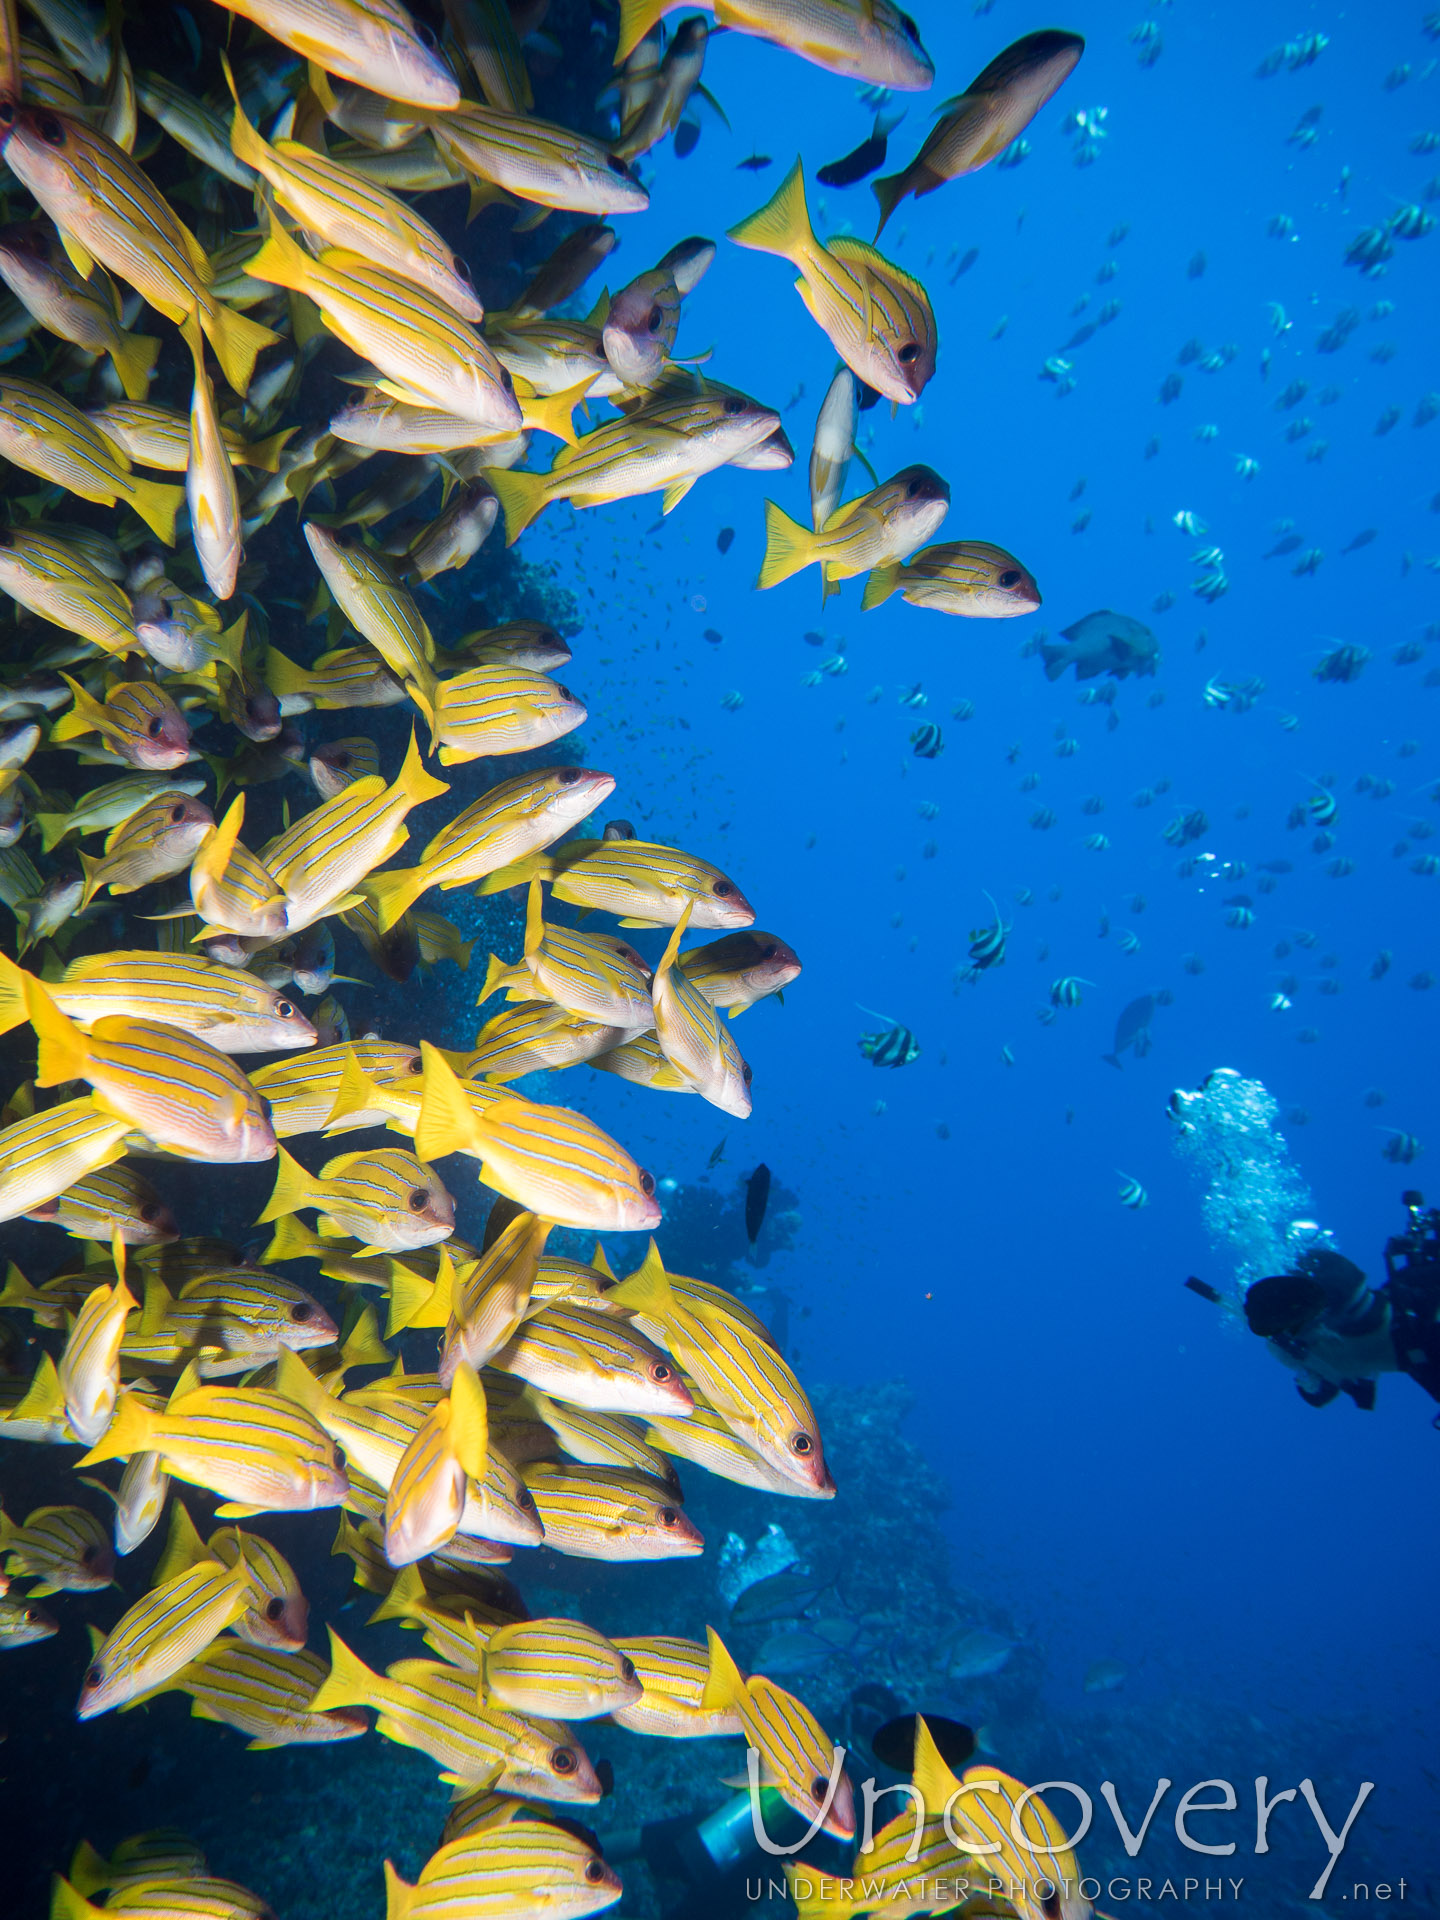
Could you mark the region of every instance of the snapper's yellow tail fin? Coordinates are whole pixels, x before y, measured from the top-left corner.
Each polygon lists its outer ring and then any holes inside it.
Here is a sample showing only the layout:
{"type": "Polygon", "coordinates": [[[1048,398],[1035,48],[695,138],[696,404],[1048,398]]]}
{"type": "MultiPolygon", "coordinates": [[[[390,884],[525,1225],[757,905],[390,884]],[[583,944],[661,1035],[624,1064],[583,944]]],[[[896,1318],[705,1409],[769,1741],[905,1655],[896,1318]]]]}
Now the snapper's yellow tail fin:
{"type": "Polygon", "coordinates": [[[530,525],[548,503],[548,475],[512,469],[491,468],[486,470],[486,478],[501,504],[505,517],[507,547],[513,545],[525,528],[530,525]]]}
{"type": "Polygon", "coordinates": [[[766,549],[757,582],[758,589],[767,589],[798,573],[815,560],[816,534],[790,517],[774,502],[767,499],[765,503],[766,549]]]}
{"type": "Polygon", "coordinates": [[[816,244],[806,201],[802,163],[798,158],[770,201],[729,230],[729,237],[739,245],[776,254],[800,266],[814,252],[816,244]]]}

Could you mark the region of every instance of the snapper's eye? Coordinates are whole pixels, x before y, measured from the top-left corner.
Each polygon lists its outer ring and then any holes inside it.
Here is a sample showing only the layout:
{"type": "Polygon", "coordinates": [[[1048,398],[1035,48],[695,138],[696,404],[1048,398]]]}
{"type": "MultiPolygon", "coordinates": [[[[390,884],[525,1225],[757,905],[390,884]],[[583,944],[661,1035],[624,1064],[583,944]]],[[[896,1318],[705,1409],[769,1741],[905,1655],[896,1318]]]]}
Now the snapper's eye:
{"type": "Polygon", "coordinates": [[[164,723],[163,716],[156,714],[148,721],[145,731],[149,738],[158,738],[162,731],[164,723]]]}
{"type": "Polygon", "coordinates": [[[584,1877],[590,1884],[597,1884],[604,1878],[606,1869],[602,1860],[597,1856],[592,1855],[586,1862],[584,1869],[584,1877]]]}
{"type": "Polygon", "coordinates": [[[408,1204],[411,1210],[415,1212],[423,1211],[430,1199],[429,1190],[422,1188],[414,1188],[408,1196],[408,1204]]]}
{"type": "Polygon", "coordinates": [[[297,1302],[292,1307],[290,1313],[291,1320],[299,1324],[304,1324],[312,1317],[313,1309],[309,1302],[297,1302]]]}
{"type": "Polygon", "coordinates": [[[650,1366],[649,1372],[651,1380],[658,1384],[667,1384],[674,1376],[673,1370],[668,1363],[657,1361],[650,1366]]]}
{"type": "Polygon", "coordinates": [[[638,1183],[643,1194],[649,1197],[653,1196],[655,1189],[655,1183],[654,1176],[646,1170],[641,1170],[639,1176],[638,1183]]]}
{"type": "Polygon", "coordinates": [[[647,329],[652,333],[658,332],[662,326],[664,317],[662,308],[656,303],[651,309],[647,317],[647,329]]]}
{"type": "Polygon", "coordinates": [[[803,1431],[797,1431],[791,1438],[790,1444],[792,1452],[801,1457],[808,1457],[814,1452],[814,1444],[810,1435],[803,1431]]]}
{"type": "Polygon", "coordinates": [[[574,1750],[562,1746],[553,1750],[551,1756],[552,1771],[561,1775],[568,1775],[577,1771],[578,1760],[574,1750]]]}
{"type": "Polygon", "coordinates": [[[100,1663],[96,1662],[90,1666],[84,1677],[84,1687],[88,1690],[96,1689],[101,1685],[104,1679],[104,1669],[100,1663]]]}
{"type": "Polygon", "coordinates": [[[1021,577],[1019,570],[1015,569],[1006,569],[999,576],[998,584],[1005,589],[1010,589],[1019,584],[1021,577]]]}
{"type": "Polygon", "coordinates": [[[57,148],[63,147],[66,140],[66,130],[63,122],[57,115],[45,114],[38,117],[35,124],[40,137],[47,145],[57,148]]]}
{"type": "Polygon", "coordinates": [[[271,1622],[277,1621],[282,1617],[285,1607],[284,1599],[280,1596],[273,1596],[267,1601],[264,1611],[266,1619],[271,1622]]]}
{"type": "Polygon", "coordinates": [[[745,402],[738,396],[727,396],[723,404],[723,410],[726,415],[733,416],[740,414],[744,409],[745,402]]]}
{"type": "Polygon", "coordinates": [[[897,357],[902,364],[908,365],[917,358],[920,350],[918,344],[912,342],[908,342],[899,349],[897,357]]]}
{"type": "MultiPolygon", "coordinates": [[[[186,819],[186,809],[184,803],[178,803],[170,809],[169,816],[172,824],[180,824],[186,819]]],[[[152,723],[149,731],[153,734],[157,729],[157,723],[152,723]]]]}
{"type": "Polygon", "coordinates": [[[468,284],[473,284],[472,271],[467,261],[455,254],[452,258],[452,267],[458,278],[468,284]]]}

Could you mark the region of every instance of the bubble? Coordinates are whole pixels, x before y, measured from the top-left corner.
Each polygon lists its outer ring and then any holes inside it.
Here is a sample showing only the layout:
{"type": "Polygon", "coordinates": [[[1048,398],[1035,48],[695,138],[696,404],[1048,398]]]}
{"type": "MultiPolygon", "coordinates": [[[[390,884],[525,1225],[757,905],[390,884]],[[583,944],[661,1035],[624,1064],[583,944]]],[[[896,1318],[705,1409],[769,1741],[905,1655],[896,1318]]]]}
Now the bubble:
{"type": "Polygon", "coordinates": [[[1224,1068],[1215,1070],[1195,1091],[1176,1090],[1170,1101],[1175,1151],[1204,1185],[1200,1213],[1212,1244],[1235,1261],[1227,1305],[1238,1314],[1247,1288],[1265,1275],[1292,1271],[1300,1251],[1317,1243],[1332,1245],[1331,1236],[1305,1217],[1311,1210],[1311,1192],[1290,1157],[1288,1145],[1278,1129],[1279,1104],[1262,1083],[1224,1068]]]}
{"type": "Polygon", "coordinates": [[[690,605],[695,614],[702,614],[706,612],[708,607],[708,602],[705,596],[697,593],[691,597],[690,605]]]}

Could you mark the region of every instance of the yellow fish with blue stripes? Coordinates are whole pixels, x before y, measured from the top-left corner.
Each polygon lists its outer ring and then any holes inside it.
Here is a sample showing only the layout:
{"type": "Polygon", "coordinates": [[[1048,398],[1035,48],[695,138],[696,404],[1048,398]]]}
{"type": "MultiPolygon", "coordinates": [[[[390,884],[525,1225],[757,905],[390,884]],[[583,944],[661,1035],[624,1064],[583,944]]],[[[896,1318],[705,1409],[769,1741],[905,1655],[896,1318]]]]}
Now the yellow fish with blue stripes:
{"type": "Polygon", "coordinates": [[[394,784],[387,786],[380,776],[360,778],[298,820],[260,850],[259,858],[285,893],[288,927],[293,934],[350,904],[368,875],[402,846],[407,835],[406,817],[417,805],[450,791],[447,784],[426,773],[412,734],[402,769],[394,784]]]}
{"type": "Polygon", "coordinates": [[[257,1219],[261,1225],[306,1208],[319,1214],[321,1231],[335,1237],[352,1235],[361,1242],[360,1254],[403,1252],[445,1240],[454,1229],[454,1201],[442,1183],[426,1164],[401,1148],[383,1148],[338,1156],[328,1161],[318,1176],[309,1174],[282,1148],[278,1148],[277,1178],[272,1197],[257,1219]]]}
{"type": "Polygon", "coordinates": [[[207,1559],[183,1573],[152,1588],[126,1612],[100,1643],[85,1674],[76,1713],[84,1721],[119,1707],[164,1684],[246,1610],[250,1582],[243,1563],[232,1569],[207,1559]]]}
{"type": "Polygon", "coordinates": [[[94,1105],[126,1122],[154,1144],[191,1158],[220,1164],[272,1159],[278,1147],[260,1096],[230,1058],[199,1038],[158,1022],[112,1016],[97,1021],[88,1035],[70,1022],[38,982],[26,979],[27,1001],[39,1044],[36,1085],[50,1086],[78,1079],[90,1083],[94,1105]]]}
{"type": "Polygon", "coordinates": [[[846,364],[868,386],[899,405],[914,405],[935,371],[938,337],[930,299],[919,281],[879,253],[875,247],[848,234],[823,243],[815,236],[808,211],[801,163],[798,159],[770,202],[730,230],[730,237],[742,246],[772,253],[790,261],[801,274],[796,286],[808,310],[846,364]]]}
{"type": "Polygon", "coordinates": [[[308,1412],[283,1393],[263,1389],[199,1385],[193,1372],[186,1370],[163,1411],[151,1407],[134,1391],[122,1389],[111,1424],[79,1465],[87,1467],[115,1458],[158,1454],[168,1474],[221,1495],[224,1504],[216,1512],[223,1520],[272,1511],[306,1511],[340,1504],[350,1485],[337,1459],[334,1443],[308,1412]]]}
{"type": "Polygon", "coordinates": [[[758,1754],[760,1782],[773,1787],[807,1823],[819,1821],[824,1832],[839,1840],[852,1840],[856,1831],[853,1792],[835,1744],[800,1700],[762,1674],[744,1676],[715,1630],[707,1629],[711,1668],[701,1702],[706,1709],[735,1711],[749,1747],[758,1754]]]}
{"type": "Polygon", "coordinates": [[[446,1920],[449,1915],[545,1913],[576,1920],[614,1905],[623,1892],[619,1875],[584,1834],[534,1819],[516,1818],[449,1841],[430,1857],[413,1887],[386,1861],[386,1920],[446,1920]]]}
{"type": "Polygon", "coordinates": [[[673,932],[652,983],[655,1032],[662,1055],[694,1091],[721,1110],[741,1119],[749,1117],[752,1105],[750,1093],[752,1071],[739,1052],[729,1028],[707,996],[677,965],[680,944],[694,911],[688,902],[673,932]]]}

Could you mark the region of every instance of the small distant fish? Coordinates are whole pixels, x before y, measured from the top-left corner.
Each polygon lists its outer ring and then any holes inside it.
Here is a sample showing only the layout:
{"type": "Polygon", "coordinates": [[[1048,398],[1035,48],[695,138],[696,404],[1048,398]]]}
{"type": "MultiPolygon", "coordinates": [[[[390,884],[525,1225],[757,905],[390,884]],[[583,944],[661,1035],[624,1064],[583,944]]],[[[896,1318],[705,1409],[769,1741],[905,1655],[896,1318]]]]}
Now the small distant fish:
{"type": "Polygon", "coordinates": [[[723,555],[728,552],[735,538],[735,529],[729,526],[721,528],[717,536],[717,550],[723,555]]]}
{"type": "Polygon", "coordinates": [[[1131,1177],[1119,1172],[1121,1183],[1118,1196],[1121,1205],[1130,1210],[1140,1210],[1149,1204],[1148,1193],[1140,1182],[1131,1177]]]}
{"type": "Polygon", "coordinates": [[[1412,1165],[1424,1150],[1420,1142],[1414,1134],[1388,1129],[1390,1136],[1381,1150],[1382,1157],[1394,1165],[1412,1165]]]}
{"type": "Polygon", "coordinates": [[[914,756],[934,760],[943,750],[943,740],[941,728],[933,723],[927,723],[910,735],[914,756]]]}
{"type": "Polygon", "coordinates": [[[745,1206],[745,1224],[749,1244],[753,1247],[757,1241],[765,1216],[769,1198],[772,1178],[770,1170],[766,1164],[760,1163],[746,1181],[745,1206]]]}
{"type": "Polygon", "coordinates": [[[1088,1693],[1097,1693],[1115,1691],[1122,1687],[1127,1677],[1127,1670],[1120,1662],[1113,1660],[1100,1660],[1091,1664],[1086,1672],[1083,1683],[1084,1691],[1088,1693]]]}
{"type": "Polygon", "coordinates": [[[1094,983],[1075,976],[1062,976],[1053,982],[1050,991],[1050,1004],[1056,1008],[1074,1008],[1082,1004],[1083,996],[1080,988],[1094,985],[1094,983]]]}
{"type": "Polygon", "coordinates": [[[1348,554],[1366,546],[1378,537],[1378,529],[1372,527],[1363,530],[1355,535],[1345,547],[1341,549],[1342,554],[1348,554]]]}
{"type": "Polygon", "coordinates": [[[1015,1640],[994,1632],[978,1628],[959,1633],[947,1643],[942,1643],[940,1654],[946,1675],[953,1680],[983,1678],[1000,1671],[1008,1662],[1017,1644],[1015,1640]]]}
{"type": "Polygon", "coordinates": [[[884,1023],[882,1030],[862,1036],[857,1044],[863,1055],[875,1066],[897,1069],[913,1062],[919,1055],[921,1050],[911,1030],[901,1024],[862,1006],[861,1011],[884,1023]]]}
{"type": "Polygon", "coordinates": [[[753,151],[750,156],[737,163],[737,170],[745,170],[757,173],[773,165],[773,157],[753,151]]]}
{"type": "Polygon", "coordinates": [[[888,138],[904,117],[904,112],[887,113],[882,109],[876,112],[871,134],[847,155],[818,169],[815,178],[823,185],[836,188],[847,188],[866,178],[884,164],[887,154],[888,138]]]}

